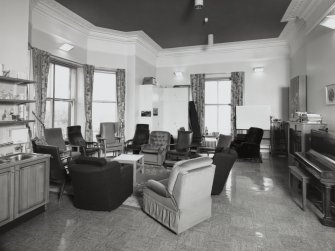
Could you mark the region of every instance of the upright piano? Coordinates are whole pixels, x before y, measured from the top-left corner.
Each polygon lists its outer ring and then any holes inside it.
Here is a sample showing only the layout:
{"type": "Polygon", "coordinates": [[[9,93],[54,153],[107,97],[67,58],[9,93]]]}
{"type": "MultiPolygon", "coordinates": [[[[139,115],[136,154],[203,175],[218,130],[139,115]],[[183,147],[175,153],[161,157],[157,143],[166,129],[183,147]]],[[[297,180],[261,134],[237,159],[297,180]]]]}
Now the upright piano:
{"type": "Polygon", "coordinates": [[[322,224],[328,226],[335,227],[335,134],[328,133],[324,131],[312,130],[311,133],[311,148],[306,152],[298,152],[294,153],[295,163],[302,170],[309,175],[310,179],[307,190],[307,198],[311,203],[313,211],[317,214],[322,224]]]}

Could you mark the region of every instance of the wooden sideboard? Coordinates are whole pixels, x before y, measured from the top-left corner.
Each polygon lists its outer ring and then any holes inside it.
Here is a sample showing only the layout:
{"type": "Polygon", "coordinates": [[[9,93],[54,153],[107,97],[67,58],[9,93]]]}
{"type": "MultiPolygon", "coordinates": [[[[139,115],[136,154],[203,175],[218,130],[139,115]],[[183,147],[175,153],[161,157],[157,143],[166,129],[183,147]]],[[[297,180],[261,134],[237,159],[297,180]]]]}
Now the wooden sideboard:
{"type": "MultiPolygon", "coordinates": [[[[25,156],[30,156],[22,159],[7,161],[11,156],[0,158],[0,217],[0,227],[42,206],[46,207],[49,200],[49,167],[50,169],[49,155],[35,154],[25,154],[25,156]]],[[[12,155],[15,159],[17,155],[12,155]]]]}

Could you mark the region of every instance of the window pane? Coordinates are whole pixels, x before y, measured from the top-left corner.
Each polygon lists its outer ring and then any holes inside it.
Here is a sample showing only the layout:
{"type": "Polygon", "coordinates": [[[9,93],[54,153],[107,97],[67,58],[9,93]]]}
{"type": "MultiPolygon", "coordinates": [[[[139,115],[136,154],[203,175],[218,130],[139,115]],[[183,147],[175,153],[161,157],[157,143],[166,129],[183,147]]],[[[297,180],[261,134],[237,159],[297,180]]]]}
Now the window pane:
{"type": "MultiPolygon", "coordinates": [[[[51,128],[52,126],[52,103],[51,101],[47,101],[46,104],[46,108],[45,121],[44,123],[46,128],[51,128]]],[[[38,121],[37,123],[39,123],[38,121]]]]}
{"type": "Polygon", "coordinates": [[[54,120],[54,128],[62,128],[63,136],[66,136],[67,134],[67,127],[70,123],[69,118],[69,112],[71,103],[70,102],[62,101],[55,101],[55,106],[54,113],[55,111],[54,120]]]}
{"type": "Polygon", "coordinates": [[[60,98],[69,99],[70,97],[70,68],[58,65],[55,65],[55,98],[60,98]]]}
{"type": "Polygon", "coordinates": [[[221,134],[230,135],[231,135],[231,106],[227,105],[222,105],[220,106],[219,107],[219,126],[218,130],[221,134]]]}
{"type": "Polygon", "coordinates": [[[207,105],[209,106],[205,106],[205,125],[207,128],[209,133],[213,132],[217,132],[218,131],[217,128],[217,106],[211,105],[207,105]]]}
{"type": "Polygon", "coordinates": [[[53,98],[53,88],[54,78],[53,80],[54,74],[54,64],[50,64],[48,79],[47,93],[47,97],[49,98],[53,98]]]}
{"type": "Polygon", "coordinates": [[[111,101],[116,102],[116,74],[114,73],[99,72],[95,72],[94,75],[93,99],[94,100],[98,100],[111,101]]]}
{"type": "Polygon", "coordinates": [[[217,82],[215,81],[206,81],[205,84],[205,104],[216,104],[218,100],[217,99],[217,82]]]}
{"type": "Polygon", "coordinates": [[[92,112],[92,119],[93,135],[99,134],[100,127],[100,123],[103,122],[116,122],[117,118],[117,108],[116,103],[93,103],[92,112]]]}
{"type": "Polygon", "coordinates": [[[230,104],[231,102],[231,81],[219,81],[218,84],[218,90],[219,104],[230,104]]]}

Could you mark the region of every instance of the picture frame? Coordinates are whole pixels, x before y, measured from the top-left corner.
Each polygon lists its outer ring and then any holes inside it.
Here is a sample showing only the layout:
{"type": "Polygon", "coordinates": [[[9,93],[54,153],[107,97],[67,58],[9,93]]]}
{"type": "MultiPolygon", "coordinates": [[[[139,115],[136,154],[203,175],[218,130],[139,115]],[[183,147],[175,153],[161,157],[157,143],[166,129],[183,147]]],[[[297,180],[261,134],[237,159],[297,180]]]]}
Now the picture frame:
{"type": "Polygon", "coordinates": [[[151,111],[141,111],[141,117],[151,117],[151,111]]]}
{"type": "Polygon", "coordinates": [[[158,108],[153,108],[153,116],[158,116],[158,108]]]}
{"type": "Polygon", "coordinates": [[[329,105],[335,105],[335,84],[330,84],[332,85],[328,85],[325,87],[326,97],[326,104],[329,105]]]}

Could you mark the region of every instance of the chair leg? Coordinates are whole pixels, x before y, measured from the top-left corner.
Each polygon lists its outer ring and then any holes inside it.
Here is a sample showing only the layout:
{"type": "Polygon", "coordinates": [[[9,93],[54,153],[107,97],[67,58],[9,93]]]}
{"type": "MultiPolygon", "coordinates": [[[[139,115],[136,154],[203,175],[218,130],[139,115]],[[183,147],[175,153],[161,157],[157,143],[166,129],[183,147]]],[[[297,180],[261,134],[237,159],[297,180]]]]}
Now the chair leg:
{"type": "Polygon", "coordinates": [[[60,189],[58,198],[58,202],[60,202],[62,198],[64,192],[66,181],[64,180],[60,187],[60,189]]]}

